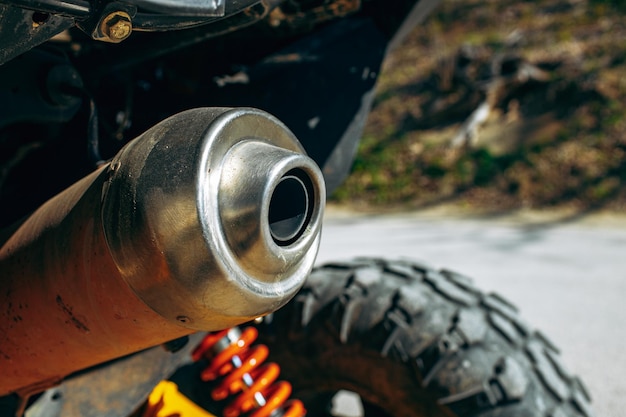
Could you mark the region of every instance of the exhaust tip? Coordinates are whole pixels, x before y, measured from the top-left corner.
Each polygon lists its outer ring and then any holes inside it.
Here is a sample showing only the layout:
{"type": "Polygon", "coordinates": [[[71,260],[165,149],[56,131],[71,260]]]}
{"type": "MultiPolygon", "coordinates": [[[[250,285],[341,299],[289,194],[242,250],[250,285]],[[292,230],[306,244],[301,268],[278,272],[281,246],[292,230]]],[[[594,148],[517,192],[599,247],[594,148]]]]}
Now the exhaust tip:
{"type": "Polygon", "coordinates": [[[116,168],[110,170],[103,213],[107,241],[113,258],[124,279],[143,302],[161,315],[180,325],[198,330],[213,330],[231,326],[274,311],[291,299],[302,285],[313,266],[319,245],[325,197],[325,186],[322,173],[314,161],[308,157],[292,132],[274,117],[258,109],[199,108],[180,113],[165,120],[128,145],[116,158],[116,168]]]}
{"type": "MultiPolygon", "coordinates": [[[[230,263],[250,277],[249,283],[255,281],[264,285],[280,285],[275,291],[285,293],[288,285],[290,293],[295,287],[295,282],[287,278],[287,273],[300,277],[304,271],[296,272],[305,264],[310,265],[311,259],[305,254],[312,251],[316,254],[324,200],[324,187],[322,175],[315,163],[303,153],[270,144],[263,140],[250,138],[235,145],[227,154],[222,165],[218,195],[220,224],[223,231],[230,263]]],[[[256,288],[257,283],[248,285],[256,288]]]]}
{"type": "Polygon", "coordinates": [[[312,182],[309,176],[301,169],[296,168],[286,173],[279,181],[274,190],[270,199],[268,220],[271,236],[274,242],[279,246],[289,246],[298,240],[302,235],[308,226],[311,220],[313,210],[314,198],[314,191],[312,182]]]}

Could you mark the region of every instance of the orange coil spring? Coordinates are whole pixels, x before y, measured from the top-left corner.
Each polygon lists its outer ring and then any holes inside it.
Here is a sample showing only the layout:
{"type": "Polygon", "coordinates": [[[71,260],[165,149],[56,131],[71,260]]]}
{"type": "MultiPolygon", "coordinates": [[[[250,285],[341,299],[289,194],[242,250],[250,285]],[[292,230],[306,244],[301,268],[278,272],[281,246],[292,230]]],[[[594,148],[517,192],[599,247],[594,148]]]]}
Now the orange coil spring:
{"type": "Polygon", "coordinates": [[[303,403],[298,400],[288,400],[292,390],[291,384],[285,381],[276,382],[280,372],[280,367],[274,363],[263,364],[269,354],[269,348],[262,344],[251,346],[258,336],[258,330],[253,327],[247,327],[239,334],[239,328],[228,329],[218,332],[208,334],[192,354],[192,359],[196,361],[205,358],[211,361],[201,374],[201,380],[206,381],[214,381],[221,378],[218,384],[211,392],[212,398],[217,401],[225,399],[230,396],[237,395],[234,399],[224,410],[224,417],[236,417],[249,412],[251,417],[269,417],[274,411],[279,410],[282,417],[303,417],[306,413],[303,403]],[[231,340],[232,331],[235,331],[235,339],[231,340]]]}

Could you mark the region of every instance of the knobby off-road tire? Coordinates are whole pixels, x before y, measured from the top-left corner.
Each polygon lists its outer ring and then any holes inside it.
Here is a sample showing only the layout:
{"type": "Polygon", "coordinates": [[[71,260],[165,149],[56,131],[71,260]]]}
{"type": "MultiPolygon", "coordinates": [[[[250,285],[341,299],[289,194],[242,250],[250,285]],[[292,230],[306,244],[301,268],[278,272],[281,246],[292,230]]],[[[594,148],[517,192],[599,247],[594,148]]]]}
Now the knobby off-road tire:
{"type": "Polygon", "coordinates": [[[567,372],[560,362],[557,348],[546,338],[529,327],[519,316],[516,308],[497,295],[481,293],[466,276],[446,270],[438,271],[417,262],[373,259],[357,259],[349,262],[329,263],[315,269],[302,290],[288,305],[274,314],[272,320],[262,325],[260,341],[271,346],[271,359],[281,365],[281,377],[294,384],[294,397],[304,400],[311,416],[329,415],[328,400],[340,389],[358,392],[363,402],[365,415],[397,416],[566,417],[592,416],[589,396],[580,380],[567,372]]]}

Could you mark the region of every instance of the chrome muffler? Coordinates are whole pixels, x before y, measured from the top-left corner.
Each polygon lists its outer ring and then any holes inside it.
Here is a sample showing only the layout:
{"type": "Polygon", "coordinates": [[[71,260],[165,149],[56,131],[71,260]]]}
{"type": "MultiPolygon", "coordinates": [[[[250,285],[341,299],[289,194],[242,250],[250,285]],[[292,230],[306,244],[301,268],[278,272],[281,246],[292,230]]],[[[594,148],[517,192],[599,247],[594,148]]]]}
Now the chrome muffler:
{"type": "Polygon", "coordinates": [[[289,130],[273,116],[256,109],[201,108],[183,112],[161,122],[125,146],[111,162],[48,201],[19,226],[0,249],[0,395],[15,392],[26,394],[46,388],[73,372],[201,330],[212,331],[236,325],[277,310],[295,295],[313,266],[319,244],[325,193],[321,172],[289,130]]]}

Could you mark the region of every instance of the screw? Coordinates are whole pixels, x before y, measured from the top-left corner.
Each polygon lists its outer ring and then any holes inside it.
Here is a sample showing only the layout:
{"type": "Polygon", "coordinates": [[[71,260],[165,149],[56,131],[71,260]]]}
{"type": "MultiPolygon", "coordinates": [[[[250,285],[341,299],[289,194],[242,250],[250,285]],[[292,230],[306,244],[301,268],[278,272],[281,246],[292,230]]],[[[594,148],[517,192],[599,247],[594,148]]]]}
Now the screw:
{"type": "Polygon", "coordinates": [[[118,43],[129,37],[132,32],[132,24],[130,15],[123,11],[115,11],[106,16],[100,23],[100,30],[104,38],[103,40],[114,43],[118,43]]]}
{"type": "Polygon", "coordinates": [[[176,319],[181,323],[185,324],[190,322],[192,320],[188,317],[183,315],[179,315],[181,316],[177,316],[176,319]]]}

